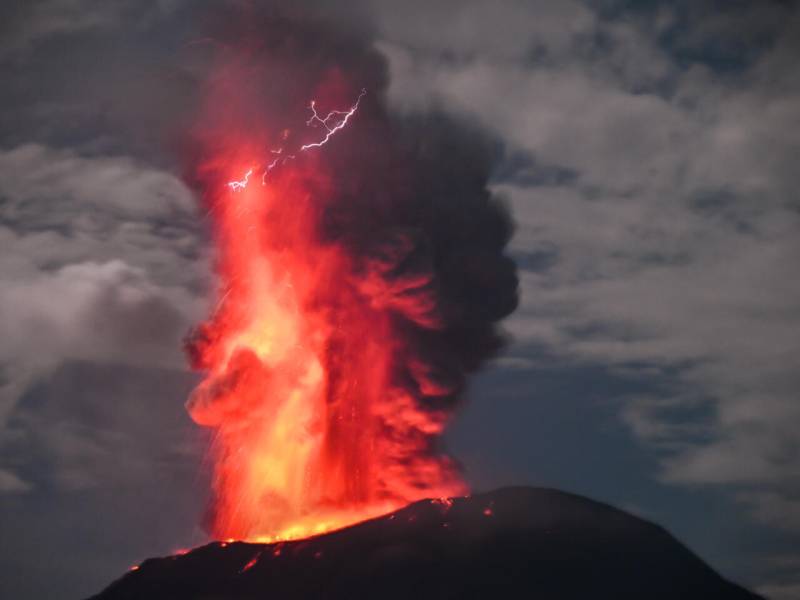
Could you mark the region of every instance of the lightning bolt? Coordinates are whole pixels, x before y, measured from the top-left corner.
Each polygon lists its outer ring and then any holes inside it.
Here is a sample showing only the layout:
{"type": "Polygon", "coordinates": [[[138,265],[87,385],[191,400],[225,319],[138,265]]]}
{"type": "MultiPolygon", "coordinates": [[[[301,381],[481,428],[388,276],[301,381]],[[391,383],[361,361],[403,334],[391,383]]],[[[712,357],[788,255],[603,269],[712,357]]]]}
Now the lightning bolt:
{"type": "Polygon", "coordinates": [[[230,189],[234,191],[240,190],[246,188],[249,182],[249,178],[253,172],[252,168],[247,171],[247,172],[242,180],[228,182],[227,184],[230,189]]]}
{"type": "Polygon", "coordinates": [[[337,132],[346,126],[350,118],[354,115],[358,108],[362,97],[366,94],[366,90],[362,89],[355,103],[346,111],[333,110],[323,119],[318,115],[315,105],[315,101],[311,100],[310,107],[313,116],[306,122],[307,127],[319,123],[326,129],[327,134],[321,141],[308,144],[301,146],[300,151],[305,151],[309,149],[321,147],[327,143],[333,136],[337,132]],[[328,124],[332,119],[335,124],[332,126],[328,124]],[[336,121],[337,117],[340,120],[336,121]]]}
{"type": "MultiPolygon", "coordinates": [[[[319,141],[301,145],[297,152],[303,152],[324,146],[335,134],[346,126],[358,109],[362,98],[366,93],[366,89],[362,89],[355,102],[348,110],[332,110],[323,119],[316,110],[316,102],[312,100],[309,106],[312,114],[305,125],[309,127],[323,126],[326,132],[325,136],[319,141]]],[[[280,147],[276,150],[271,150],[271,153],[277,155],[270,163],[265,166],[261,176],[262,185],[266,185],[267,175],[276,167],[296,158],[294,154],[283,154],[284,148],[280,147]]],[[[246,188],[253,171],[252,167],[245,174],[243,179],[231,181],[226,184],[232,191],[240,191],[246,188]]]]}
{"type": "Polygon", "coordinates": [[[293,159],[296,157],[293,155],[282,156],[283,149],[282,147],[277,150],[271,150],[272,153],[279,155],[271,163],[267,165],[262,175],[262,185],[266,185],[266,179],[269,172],[273,169],[279,164],[283,164],[289,160],[293,159]]]}

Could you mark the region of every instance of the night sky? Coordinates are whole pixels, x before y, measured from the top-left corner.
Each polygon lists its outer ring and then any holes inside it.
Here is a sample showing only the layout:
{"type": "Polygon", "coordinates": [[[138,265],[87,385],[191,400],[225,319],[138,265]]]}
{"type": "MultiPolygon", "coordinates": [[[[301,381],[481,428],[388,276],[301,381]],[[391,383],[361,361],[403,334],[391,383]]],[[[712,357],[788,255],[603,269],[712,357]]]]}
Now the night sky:
{"type": "MultiPolygon", "coordinates": [[[[468,401],[446,438],[475,491],[516,484],[554,487],[608,502],[664,526],[722,574],[775,600],[800,599],[800,276],[800,75],[800,7],[779,1],[465,0],[365,1],[286,3],[291,9],[365,37],[388,61],[390,106],[397,114],[443,113],[485,131],[499,150],[491,188],[508,203],[518,228],[510,248],[520,270],[520,308],[504,323],[513,343],[470,384],[468,401]]],[[[40,600],[86,597],[147,556],[164,555],[208,541],[200,524],[210,491],[206,433],[191,422],[182,405],[199,378],[186,367],[181,339],[208,312],[214,285],[208,223],[182,179],[178,133],[188,125],[208,56],[203,36],[222,7],[236,12],[238,2],[108,0],[3,0],[0,17],[0,598],[40,600]]]]}

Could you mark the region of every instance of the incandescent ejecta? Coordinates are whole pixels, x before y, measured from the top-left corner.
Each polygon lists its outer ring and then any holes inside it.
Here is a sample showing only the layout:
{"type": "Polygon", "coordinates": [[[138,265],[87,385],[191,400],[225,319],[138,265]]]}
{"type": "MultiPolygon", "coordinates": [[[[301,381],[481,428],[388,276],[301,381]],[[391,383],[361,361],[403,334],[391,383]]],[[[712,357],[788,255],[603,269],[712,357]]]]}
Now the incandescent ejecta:
{"type": "Polygon", "coordinates": [[[205,374],[186,405],[197,424],[213,428],[214,499],[209,514],[210,529],[217,538],[262,541],[299,538],[352,524],[424,498],[458,495],[467,492],[456,462],[442,450],[440,438],[461,398],[467,376],[503,345],[497,322],[517,306],[516,267],[504,252],[513,228],[505,208],[486,188],[496,148],[473,129],[445,118],[392,115],[386,104],[387,71],[383,58],[361,39],[281,18],[250,16],[219,36],[232,41],[219,44],[187,147],[187,178],[197,191],[210,218],[216,250],[217,300],[211,314],[186,339],[191,366],[205,374]]]}

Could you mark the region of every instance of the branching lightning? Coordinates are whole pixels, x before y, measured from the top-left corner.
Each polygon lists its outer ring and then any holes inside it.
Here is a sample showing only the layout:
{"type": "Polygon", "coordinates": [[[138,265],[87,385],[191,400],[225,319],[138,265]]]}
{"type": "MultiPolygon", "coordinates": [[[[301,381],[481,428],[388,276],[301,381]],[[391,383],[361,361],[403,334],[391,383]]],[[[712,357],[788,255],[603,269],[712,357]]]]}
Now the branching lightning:
{"type": "Polygon", "coordinates": [[[301,146],[300,151],[305,151],[312,148],[320,147],[326,144],[336,132],[340,130],[346,126],[349,120],[358,109],[361,99],[365,95],[366,90],[362,89],[355,103],[346,111],[333,110],[323,119],[318,115],[313,99],[310,104],[310,108],[312,112],[312,116],[306,123],[307,126],[312,126],[316,124],[320,124],[326,129],[327,133],[323,139],[319,141],[301,146]],[[333,120],[334,126],[329,124],[333,120]]]}
{"type": "MultiPolygon", "coordinates": [[[[358,109],[362,98],[366,93],[366,89],[362,89],[353,105],[347,110],[332,110],[324,118],[319,115],[316,109],[316,102],[312,100],[309,106],[312,114],[305,125],[309,127],[316,127],[320,125],[326,129],[326,135],[319,141],[302,145],[297,151],[302,152],[324,146],[335,134],[346,126],[358,109]]],[[[296,158],[294,154],[284,154],[284,148],[280,147],[276,150],[270,150],[271,153],[277,155],[270,163],[265,166],[261,176],[262,185],[266,185],[267,175],[276,167],[296,158]]],[[[249,179],[253,172],[252,168],[247,171],[243,179],[231,181],[226,184],[232,191],[240,191],[246,188],[249,183],[249,179]]]]}

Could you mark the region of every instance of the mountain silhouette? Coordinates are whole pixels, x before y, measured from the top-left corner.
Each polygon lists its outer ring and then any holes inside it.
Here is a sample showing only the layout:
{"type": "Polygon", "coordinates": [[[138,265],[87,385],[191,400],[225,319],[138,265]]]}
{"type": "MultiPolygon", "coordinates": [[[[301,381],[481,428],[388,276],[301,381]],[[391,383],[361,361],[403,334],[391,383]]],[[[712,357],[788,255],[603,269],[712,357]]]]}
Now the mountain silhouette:
{"type": "Polygon", "coordinates": [[[313,599],[336,600],[421,600],[530,598],[537,600],[753,600],[762,598],[722,578],[663,528],[610,506],[575,495],[549,489],[514,487],[452,500],[422,500],[386,516],[313,538],[275,544],[214,542],[180,555],[147,560],[91,600],[300,600],[313,599]]]}

